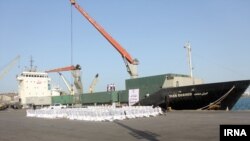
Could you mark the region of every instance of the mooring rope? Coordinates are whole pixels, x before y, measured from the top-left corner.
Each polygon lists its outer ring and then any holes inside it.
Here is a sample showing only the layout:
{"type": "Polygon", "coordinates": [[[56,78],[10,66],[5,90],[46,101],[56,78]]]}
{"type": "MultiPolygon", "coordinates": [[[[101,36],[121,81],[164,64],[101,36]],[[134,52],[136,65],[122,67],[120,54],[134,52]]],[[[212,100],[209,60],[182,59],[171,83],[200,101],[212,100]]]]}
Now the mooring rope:
{"type": "Polygon", "coordinates": [[[213,105],[215,105],[220,102],[226,98],[226,96],[228,96],[235,87],[234,85],[230,90],[218,99],[216,101],[212,102],[212,105],[211,103],[206,106],[203,107],[196,110],[202,110],[207,109],[213,105]]]}

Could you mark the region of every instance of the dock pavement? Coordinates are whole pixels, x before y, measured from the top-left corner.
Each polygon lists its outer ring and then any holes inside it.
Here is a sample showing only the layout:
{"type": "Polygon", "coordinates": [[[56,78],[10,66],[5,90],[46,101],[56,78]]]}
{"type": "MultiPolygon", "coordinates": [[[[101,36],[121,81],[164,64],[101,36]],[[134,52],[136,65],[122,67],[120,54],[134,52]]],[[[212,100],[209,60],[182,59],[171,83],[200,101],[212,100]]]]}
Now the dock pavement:
{"type": "Polygon", "coordinates": [[[219,129],[221,124],[237,124],[250,125],[250,111],[191,111],[187,110],[183,111],[175,111],[167,112],[166,114],[155,117],[131,119],[127,120],[108,122],[97,122],[81,121],[65,119],[47,119],[26,117],[26,110],[17,110],[7,109],[9,110],[0,111],[0,141],[139,141],[205,141],[220,141],[219,135],[220,137],[219,129]]]}

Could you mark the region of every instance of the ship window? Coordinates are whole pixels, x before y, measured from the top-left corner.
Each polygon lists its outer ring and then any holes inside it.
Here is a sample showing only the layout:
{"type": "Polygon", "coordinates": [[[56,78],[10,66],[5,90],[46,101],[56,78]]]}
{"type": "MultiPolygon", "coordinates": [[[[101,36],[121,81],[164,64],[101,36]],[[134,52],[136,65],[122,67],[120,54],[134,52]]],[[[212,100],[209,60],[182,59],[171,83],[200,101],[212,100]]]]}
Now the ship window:
{"type": "Polygon", "coordinates": [[[175,79],[171,76],[168,76],[167,79],[168,80],[170,80],[175,79]]]}

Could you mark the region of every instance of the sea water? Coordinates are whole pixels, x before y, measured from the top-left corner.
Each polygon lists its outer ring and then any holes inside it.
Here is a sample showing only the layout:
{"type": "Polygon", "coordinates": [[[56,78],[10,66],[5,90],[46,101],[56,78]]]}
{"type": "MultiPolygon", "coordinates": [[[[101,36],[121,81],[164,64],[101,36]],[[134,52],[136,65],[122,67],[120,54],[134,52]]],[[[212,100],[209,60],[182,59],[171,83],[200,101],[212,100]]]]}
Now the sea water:
{"type": "Polygon", "coordinates": [[[232,109],[233,110],[235,111],[240,110],[250,110],[250,96],[244,96],[240,98],[237,102],[232,109]]]}

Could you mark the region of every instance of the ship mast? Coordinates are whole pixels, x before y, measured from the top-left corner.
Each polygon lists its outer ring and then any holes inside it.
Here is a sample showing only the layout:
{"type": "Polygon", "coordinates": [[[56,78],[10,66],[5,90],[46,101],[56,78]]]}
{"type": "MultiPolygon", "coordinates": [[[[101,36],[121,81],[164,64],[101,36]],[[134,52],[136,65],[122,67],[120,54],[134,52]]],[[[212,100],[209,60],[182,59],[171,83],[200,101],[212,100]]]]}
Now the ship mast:
{"type": "Polygon", "coordinates": [[[184,46],[185,49],[186,47],[187,51],[188,63],[190,71],[190,76],[192,79],[193,75],[193,69],[191,55],[191,46],[189,42],[187,42],[184,46]]]}
{"type": "Polygon", "coordinates": [[[33,66],[34,61],[32,56],[31,55],[30,62],[30,69],[27,71],[32,72],[36,72],[36,66],[33,66]]]}
{"type": "Polygon", "coordinates": [[[34,61],[31,55],[30,62],[30,69],[31,73],[33,69],[33,63],[34,61]]]}

